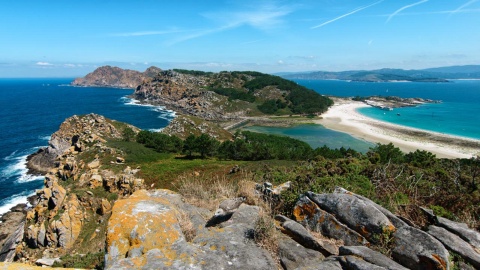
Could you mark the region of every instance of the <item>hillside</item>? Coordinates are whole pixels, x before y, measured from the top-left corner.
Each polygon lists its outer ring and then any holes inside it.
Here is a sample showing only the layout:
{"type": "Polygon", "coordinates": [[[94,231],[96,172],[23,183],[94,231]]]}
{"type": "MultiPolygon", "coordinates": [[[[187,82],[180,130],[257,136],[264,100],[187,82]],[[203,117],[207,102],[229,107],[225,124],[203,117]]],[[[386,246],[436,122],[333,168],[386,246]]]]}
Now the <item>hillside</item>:
{"type": "Polygon", "coordinates": [[[268,115],[286,115],[299,114],[304,115],[319,114],[327,110],[333,103],[330,99],[302,86],[280,77],[256,72],[226,72],[215,73],[174,69],[165,71],[152,67],[143,73],[108,67],[101,67],[83,78],[74,80],[73,85],[122,87],[127,85],[135,89],[133,97],[146,103],[161,105],[178,112],[210,120],[227,120],[268,115]]]}
{"type": "Polygon", "coordinates": [[[71,84],[75,86],[96,86],[103,87],[126,88],[134,88],[143,82],[147,78],[151,77],[161,71],[159,68],[153,66],[149,68],[143,73],[138,71],[118,68],[118,67],[107,66],[103,66],[98,68],[93,72],[89,74],[82,78],[76,78],[71,84]]]}
{"type": "Polygon", "coordinates": [[[480,66],[470,65],[472,66],[458,66],[434,68],[419,70],[387,69],[381,69],[368,71],[364,70],[357,70],[336,72],[318,71],[294,73],[282,74],[282,77],[288,79],[332,79],[357,81],[374,82],[397,81],[428,82],[446,82],[450,79],[480,79],[480,66]]]}

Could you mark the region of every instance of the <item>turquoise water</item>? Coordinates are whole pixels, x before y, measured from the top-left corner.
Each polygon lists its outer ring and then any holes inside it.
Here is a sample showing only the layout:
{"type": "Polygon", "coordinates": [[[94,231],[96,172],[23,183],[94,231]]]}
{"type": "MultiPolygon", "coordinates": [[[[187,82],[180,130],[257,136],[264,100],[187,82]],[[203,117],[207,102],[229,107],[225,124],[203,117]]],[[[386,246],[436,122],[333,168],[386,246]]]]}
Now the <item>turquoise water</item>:
{"type": "Polygon", "coordinates": [[[376,108],[363,108],[358,111],[369,117],[396,124],[432,131],[476,139],[480,139],[480,97],[480,81],[476,80],[454,80],[448,83],[416,83],[410,82],[406,83],[390,82],[375,83],[355,82],[328,80],[296,80],[296,82],[322,94],[344,97],[379,95],[384,96],[417,97],[443,101],[439,104],[426,104],[416,107],[394,109],[393,111],[386,111],[376,108]]]}
{"type": "Polygon", "coordinates": [[[246,130],[257,132],[287,136],[292,137],[307,142],[314,148],[321,147],[325,145],[330,148],[342,148],[340,147],[350,148],[363,153],[367,152],[369,148],[374,146],[374,144],[369,142],[357,139],[347,134],[331,130],[319,125],[300,125],[286,128],[280,127],[267,127],[255,126],[243,128],[246,130]]]}

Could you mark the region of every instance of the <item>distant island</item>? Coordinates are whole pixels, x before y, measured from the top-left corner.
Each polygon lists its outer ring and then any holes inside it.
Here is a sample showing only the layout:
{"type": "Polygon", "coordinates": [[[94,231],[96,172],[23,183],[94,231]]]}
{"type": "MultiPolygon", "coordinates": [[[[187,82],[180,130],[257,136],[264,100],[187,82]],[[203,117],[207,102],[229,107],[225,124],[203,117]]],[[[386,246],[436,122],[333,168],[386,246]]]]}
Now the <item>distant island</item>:
{"type": "Polygon", "coordinates": [[[453,79],[480,79],[480,65],[471,65],[467,66],[457,66],[434,68],[418,70],[388,69],[389,68],[368,71],[364,70],[357,70],[336,72],[320,71],[283,73],[277,74],[287,79],[298,79],[321,80],[343,80],[369,82],[393,82],[397,81],[422,82],[447,82],[453,79]]]}

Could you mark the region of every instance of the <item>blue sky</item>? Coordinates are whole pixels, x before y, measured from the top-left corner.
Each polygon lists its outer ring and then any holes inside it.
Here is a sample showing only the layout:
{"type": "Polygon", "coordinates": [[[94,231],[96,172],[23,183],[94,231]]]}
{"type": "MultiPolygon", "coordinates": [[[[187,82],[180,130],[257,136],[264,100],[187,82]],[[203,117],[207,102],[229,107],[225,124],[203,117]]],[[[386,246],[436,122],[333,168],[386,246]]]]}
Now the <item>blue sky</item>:
{"type": "Polygon", "coordinates": [[[2,1],[0,3],[0,77],[65,77],[82,76],[99,66],[109,64],[131,69],[143,70],[149,66],[155,65],[163,69],[180,68],[210,71],[233,70],[252,70],[270,73],[292,71],[308,71],[317,70],[334,71],[358,69],[396,68],[413,69],[454,65],[480,64],[480,0],[312,0],[286,1],[239,0],[235,1],[205,0],[172,1],[154,0],[125,1],[121,0],[52,0],[46,1],[30,0],[2,1]]]}

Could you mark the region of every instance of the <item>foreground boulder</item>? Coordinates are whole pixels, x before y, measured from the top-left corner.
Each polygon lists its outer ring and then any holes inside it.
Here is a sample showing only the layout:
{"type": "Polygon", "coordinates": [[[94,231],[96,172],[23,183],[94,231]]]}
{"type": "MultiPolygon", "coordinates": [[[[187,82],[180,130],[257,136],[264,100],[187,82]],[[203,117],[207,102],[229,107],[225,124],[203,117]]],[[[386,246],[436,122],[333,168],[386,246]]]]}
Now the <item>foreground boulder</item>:
{"type": "Polygon", "coordinates": [[[106,265],[106,269],[129,269],[134,268],[157,269],[177,269],[181,268],[218,269],[226,268],[235,269],[274,269],[276,264],[267,252],[257,246],[250,236],[259,215],[259,207],[243,205],[233,214],[231,219],[218,227],[204,228],[205,220],[203,220],[203,226],[198,224],[198,216],[195,217],[196,221],[189,220],[195,213],[188,213],[192,207],[182,203],[179,195],[167,190],[159,190],[151,191],[139,190],[126,199],[120,200],[114,204],[111,217],[108,224],[106,265]],[[193,230],[186,230],[188,223],[197,223],[193,230]],[[180,214],[186,211],[186,215],[180,214]]]}
{"type": "Polygon", "coordinates": [[[367,247],[363,246],[343,246],[339,248],[340,255],[352,255],[360,257],[364,260],[370,263],[392,270],[408,270],[406,268],[384,255],[378,252],[374,251],[367,247]]]}
{"type": "Polygon", "coordinates": [[[344,245],[368,245],[369,243],[363,236],[343,224],[335,218],[335,216],[321,209],[306,196],[302,196],[297,202],[293,212],[296,220],[309,229],[313,231],[318,232],[327,237],[343,241],[344,245]]]}
{"type": "Polygon", "coordinates": [[[411,269],[449,269],[450,265],[448,260],[449,254],[445,247],[437,240],[427,233],[412,227],[402,227],[393,234],[395,240],[394,243],[394,247],[392,251],[392,257],[398,262],[411,269]]]}
{"type": "Polygon", "coordinates": [[[332,214],[340,221],[366,238],[371,241],[375,241],[376,235],[384,233],[390,233],[395,231],[395,227],[387,217],[373,205],[350,194],[342,193],[320,194],[316,194],[312,192],[307,192],[306,196],[321,208],[332,214]]]}
{"type": "Polygon", "coordinates": [[[317,267],[325,258],[320,252],[310,249],[304,247],[295,241],[288,237],[282,237],[279,242],[279,249],[278,253],[282,267],[287,270],[294,269],[318,269],[317,267]]]}
{"type": "Polygon", "coordinates": [[[463,259],[478,269],[480,268],[480,254],[468,243],[458,236],[450,232],[443,228],[431,225],[428,229],[428,233],[435,237],[437,239],[449,249],[460,255],[463,259]]]}

